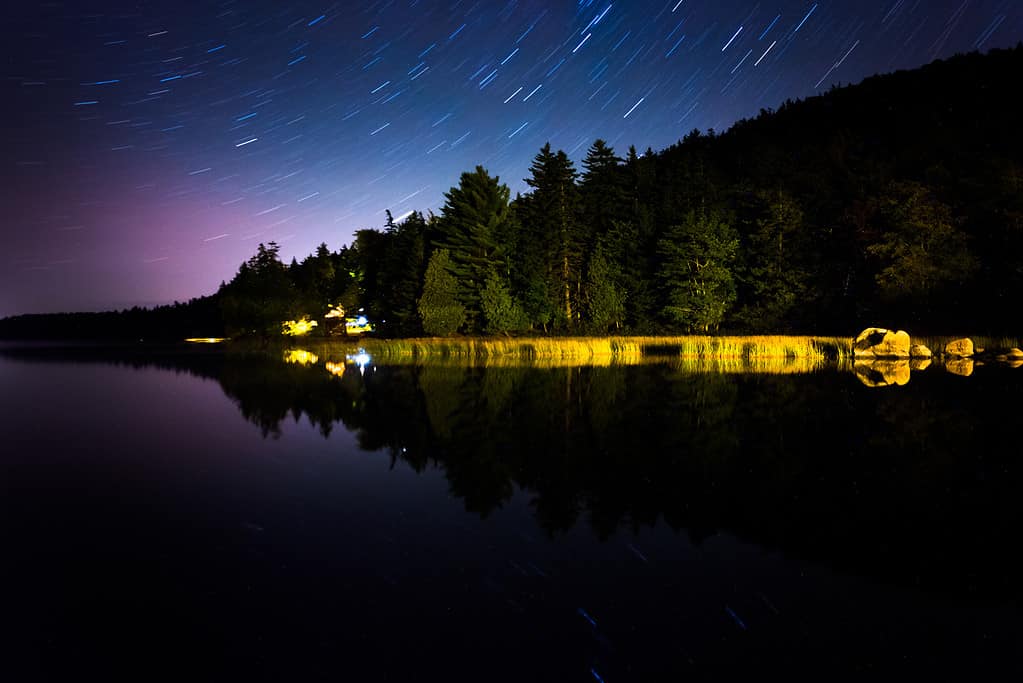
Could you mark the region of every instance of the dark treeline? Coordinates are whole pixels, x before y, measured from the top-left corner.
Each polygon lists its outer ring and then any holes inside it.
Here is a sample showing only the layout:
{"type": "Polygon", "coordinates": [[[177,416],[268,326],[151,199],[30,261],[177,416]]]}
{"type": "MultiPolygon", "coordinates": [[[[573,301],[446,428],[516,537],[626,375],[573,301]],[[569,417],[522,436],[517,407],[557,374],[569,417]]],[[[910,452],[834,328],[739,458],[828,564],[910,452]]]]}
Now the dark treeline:
{"type": "Polygon", "coordinates": [[[172,340],[177,341],[190,337],[219,337],[223,335],[223,321],[220,302],[217,295],[213,295],[153,308],[135,307],[119,311],[46,314],[29,314],[0,319],[0,339],[68,339],[137,341],[172,340]]]}
{"type": "Polygon", "coordinates": [[[602,140],[594,141],[578,168],[564,152],[546,145],[536,154],[525,178],[531,192],[511,198],[507,187],[481,167],[462,175],[438,215],[415,212],[397,223],[389,215],[384,228],[359,230],[352,244],[332,253],[325,244],[304,260],[281,264],[276,244],[264,245],[215,296],[227,334],[277,333],[284,319],[317,319],[319,335],[338,328],[325,316],[331,309],[364,310],[384,336],[523,333],[792,332],[831,332],[876,323],[934,333],[964,328],[989,333],[1014,331],[1006,313],[1023,291],[1023,141],[1012,84],[1023,70],[1023,45],[1012,49],[962,55],[914,70],[875,77],[738,122],[725,134],[694,131],[666,150],[619,153],[602,140]]]}

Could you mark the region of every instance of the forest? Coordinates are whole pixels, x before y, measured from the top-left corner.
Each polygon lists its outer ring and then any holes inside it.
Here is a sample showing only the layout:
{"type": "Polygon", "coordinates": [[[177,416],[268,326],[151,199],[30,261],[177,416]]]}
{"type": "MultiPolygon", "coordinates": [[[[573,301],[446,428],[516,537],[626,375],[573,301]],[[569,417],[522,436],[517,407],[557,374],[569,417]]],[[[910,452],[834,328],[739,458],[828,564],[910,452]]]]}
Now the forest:
{"type": "Polygon", "coordinates": [[[343,333],[343,317],[359,311],[383,337],[525,334],[794,333],[850,333],[867,325],[910,328],[919,333],[1018,333],[1013,308],[1023,292],[1023,139],[1013,84],[1023,72],[1023,44],[1013,49],[961,55],[914,70],[876,76],[739,121],[725,133],[693,130],[668,149],[618,152],[601,139],[593,142],[578,166],[564,151],[543,145],[524,174],[530,191],[511,198],[508,186],[481,166],[460,175],[437,214],[419,212],[356,232],[351,243],[333,252],[325,243],[305,259],[282,263],[276,243],[263,244],[216,293],[187,303],[153,309],[91,314],[18,316],[0,321],[0,337],[98,337],[275,336],[287,320],[316,336],[343,333]]]}

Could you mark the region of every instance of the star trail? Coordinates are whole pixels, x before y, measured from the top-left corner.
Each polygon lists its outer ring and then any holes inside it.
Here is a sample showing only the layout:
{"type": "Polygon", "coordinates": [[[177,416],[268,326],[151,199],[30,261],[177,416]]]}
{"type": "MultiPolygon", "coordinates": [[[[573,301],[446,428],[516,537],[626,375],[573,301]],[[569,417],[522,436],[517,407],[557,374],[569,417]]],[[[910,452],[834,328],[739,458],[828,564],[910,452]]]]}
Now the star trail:
{"type": "Polygon", "coordinates": [[[0,314],[151,306],[214,292],[262,242],[277,241],[285,258],[303,257],[324,241],[333,250],[349,242],[355,229],[383,226],[387,209],[398,218],[414,210],[437,211],[460,173],[482,164],[515,192],[524,192],[529,162],[546,141],[578,162],[593,139],[605,138],[618,151],[667,147],[693,129],[724,131],[739,118],[878,73],[914,67],[961,52],[1012,46],[1023,38],[1023,5],[1016,0],[780,0],[772,2],[702,0],[442,2],[394,0],[388,2],[54,3],[16,10],[4,28],[10,57],[4,62],[4,206],[0,314]]]}

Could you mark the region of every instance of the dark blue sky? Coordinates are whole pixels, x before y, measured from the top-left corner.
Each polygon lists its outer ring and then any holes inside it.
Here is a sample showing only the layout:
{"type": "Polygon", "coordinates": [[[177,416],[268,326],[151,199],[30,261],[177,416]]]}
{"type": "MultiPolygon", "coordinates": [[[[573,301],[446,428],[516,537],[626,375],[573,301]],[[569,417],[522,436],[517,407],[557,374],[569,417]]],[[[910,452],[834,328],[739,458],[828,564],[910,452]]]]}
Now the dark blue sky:
{"type": "Polygon", "coordinates": [[[4,246],[0,270],[0,314],[99,309],[171,302],[213,292],[262,241],[277,240],[285,257],[303,257],[323,241],[336,250],[359,228],[382,226],[385,208],[398,217],[412,210],[437,210],[460,173],[481,163],[517,192],[533,155],[547,140],[579,161],[594,138],[606,138],[617,150],[663,148],[695,128],[725,130],[738,118],[880,72],[909,68],[960,52],[1011,46],[1023,39],[1023,4],[1017,0],[792,0],[482,1],[252,2],[70,2],[21,7],[4,24],[3,98],[4,246]]]}

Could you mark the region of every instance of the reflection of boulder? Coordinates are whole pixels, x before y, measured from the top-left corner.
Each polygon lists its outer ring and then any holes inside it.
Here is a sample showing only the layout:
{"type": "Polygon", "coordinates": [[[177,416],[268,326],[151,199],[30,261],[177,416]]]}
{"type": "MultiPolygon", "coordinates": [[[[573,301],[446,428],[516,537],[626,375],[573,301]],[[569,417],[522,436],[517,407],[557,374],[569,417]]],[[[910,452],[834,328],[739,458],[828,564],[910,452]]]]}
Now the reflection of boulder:
{"type": "Polygon", "coordinates": [[[910,354],[910,336],[905,331],[893,331],[881,328],[867,328],[856,337],[853,343],[854,356],[859,359],[880,358],[908,358],[910,354]]]}
{"type": "Polygon", "coordinates": [[[945,347],[945,354],[949,356],[964,358],[974,355],[974,345],[972,340],[968,338],[963,338],[948,342],[945,347]]]}
{"type": "Polygon", "coordinates": [[[995,360],[1005,363],[1011,367],[1019,367],[1023,362],[1023,352],[1018,348],[1014,347],[1004,353],[999,354],[995,356],[995,360]]]}
{"type": "Polygon", "coordinates": [[[973,374],[975,362],[972,358],[951,358],[945,362],[945,369],[950,373],[962,376],[969,376],[973,374]]]}
{"type": "Polygon", "coordinates": [[[932,359],[928,357],[928,358],[917,357],[910,360],[909,364],[912,371],[919,371],[926,370],[932,363],[932,359]]]}
{"type": "MultiPolygon", "coordinates": [[[[1009,361],[1010,363],[1023,362],[1023,351],[1021,351],[1015,347],[1003,354],[999,354],[993,358],[994,360],[1001,361],[1009,361]]],[[[1015,365],[1012,367],[1020,367],[1015,365]]]]}
{"type": "Polygon", "coordinates": [[[911,346],[909,353],[911,358],[929,359],[932,358],[933,354],[927,346],[920,344],[916,344],[911,346]]]}
{"type": "Polygon", "coordinates": [[[896,385],[902,386],[908,383],[910,379],[910,362],[906,360],[886,360],[858,361],[854,362],[854,371],[858,379],[865,385],[869,387],[880,387],[896,385]]]}

